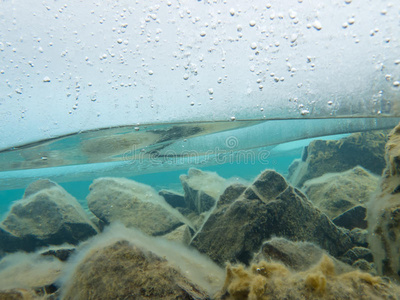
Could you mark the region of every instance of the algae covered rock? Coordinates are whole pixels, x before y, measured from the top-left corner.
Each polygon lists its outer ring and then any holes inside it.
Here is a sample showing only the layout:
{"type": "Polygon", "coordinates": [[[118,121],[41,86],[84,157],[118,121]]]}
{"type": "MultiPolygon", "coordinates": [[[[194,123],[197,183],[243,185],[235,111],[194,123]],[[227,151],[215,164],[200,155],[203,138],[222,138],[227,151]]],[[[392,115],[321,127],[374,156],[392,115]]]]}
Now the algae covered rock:
{"type": "Polygon", "coordinates": [[[217,200],[224,190],[226,185],[226,180],[215,173],[209,172],[204,172],[197,169],[192,168],[188,170],[188,175],[181,175],[180,178],[184,191],[184,198],[186,203],[186,207],[200,214],[201,213],[209,210],[215,205],[217,200]]]}
{"type": "Polygon", "coordinates": [[[396,285],[385,281],[381,278],[358,270],[342,273],[338,273],[332,260],[327,255],[323,255],[320,261],[315,265],[304,271],[294,271],[279,263],[262,261],[254,264],[250,267],[246,268],[241,265],[237,266],[228,265],[226,271],[226,278],[224,286],[218,294],[216,300],[229,299],[233,300],[250,299],[336,299],[399,299],[400,288],[396,285]]]}
{"type": "Polygon", "coordinates": [[[319,209],[325,213],[332,219],[333,219],[346,211],[356,206],[361,205],[368,201],[370,197],[376,190],[379,178],[373,175],[361,167],[358,166],[348,171],[337,173],[329,173],[317,178],[312,179],[304,183],[302,190],[307,196],[319,209]]]}
{"type": "Polygon", "coordinates": [[[178,207],[185,207],[185,201],[184,196],[176,192],[168,190],[161,190],[160,192],[159,190],[159,195],[163,197],[168,204],[175,208],[178,207]]]}
{"type": "Polygon", "coordinates": [[[55,286],[55,282],[60,275],[62,270],[65,266],[65,264],[55,257],[49,256],[44,257],[39,253],[28,253],[20,252],[7,255],[0,262],[0,299],[56,299],[57,287],[55,286]]]}
{"type": "Polygon", "coordinates": [[[68,300],[127,299],[209,299],[222,286],[224,273],[222,269],[212,263],[209,259],[190,249],[161,239],[147,236],[136,230],[124,228],[120,225],[116,224],[108,228],[100,235],[94,238],[87,246],[80,249],[75,260],[76,265],[65,272],[61,283],[61,299],[68,300]]]}
{"type": "Polygon", "coordinates": [[[341,214],[332,220],[335,225],[351,230],[355,228],[357,228],[366,229],[368,224],[367,223],[366,219],[367,215],[367,211],[365,206],[360,205],[356,206],[355,206],[341,214]]]}
{"type": "Polygon", "coordinates": [[[327,216],[314,207],[312,203],[298,190],[289,185],[281,175],[271,170],[265,170],[234,202],[226,201],[226,205],[219,205],[212,213],[200,231],[193,239],[191,244],[201,252],[206,254],[219,264],[223,264],[227,261],[238,261],[248,264],[254,252],[258,251],[264,240],[269,239],[273,236],[282,237],[292,240],[313,242],[329,252],[332,256],[340,256],[352,247],[352,243],[345,231],[337,227],[329,220],[327,216]]]}
{"type": "Polygon", "coordinates": [[[386,131],[374,131],[372,132],[364,132],[354,133],[347,137],[339,140],[314,140],[305,149],[301,162],[295,161],[296,166],[291,167],[288,178],[289,182],[295,186],[300,187],[308,180],[321,176],[327,173],[340,172],[346,171],[360,165],[367,170],[375,174],[380,175],[385,166],[384,152],[385,144],[387,140],[386,131]]]}
{"type": "Polygon", "coordinates": [[[30,251],[40,246],[53,245],[59,245],[65,243],[76,244],[96,234],[97,230],[93,223],[88,218],[83,209],[74,197],[67,193],[62,187],[55,183],[48,180],[40,180],[27,187],[24,198],[18,201],[14,204],[4,220],[1,224],[0,234],[1,238],[16,246],[15,248],[30,251]]]}
{"type": "Polygon", "coordinates": [[[137,247],[132,246],[126,241],[119,241],[111,245],[90,253],[90,254],[78,267],[75,272],[75,279],[72,284],[72,288],[65,293],[63,299],[67,300],[114,299],[207,299],[206,294],[198,287],[191,283],[175,269],[169,266],[166,260],[157,256],[150,252],[145,253],[137,247]]]}
{"type": "Polygon", "coordinates": [[[368,208],[368,222],[370,226],[370,236],[369,243],[375,259],[375,263],[379,273],[400,280],[400,123],[389,133],[389,140],[386,145],[386,168],[383,172],[379,192],[370,202],[368,208]]]}
{"type": "Polygon", "coordinates": [[[151,187],[125,178],[116,178],[107,177],[94,180],[90,187],[90,192],[87,198],[89,209],[101,220],[107,224],[116,221],[122,222],[125,226],[137,228],[150,235],[163,235],[172,231],[186,222],[185,218],[177,211],[167,204],[163,198],[151,187]]]}
{"type": "Polygon", "coordinates": [[[189,244],[193,234],[194,233],[192,229],[187,225],[182,225],[171,232],[163,236],[161,236],[168,240],[176,242],[181,243],[185,245],[189,244]]]}
{"type": "MultiPolygon", "coordinates": [[[[328,255],[324,250],[312,243],[308,242],[295,242],[282,238],[273,238],[267,241],[262,244],[260,252],[256,254],[251,263],[258,263],[262,261],[274,262],[278,262],[295,271],[303,271],[308,269],[312,266],[319,262],[324,255],[328,255]]],[[[351,270],[351,267],[336,259],[330,256],[330,258],[334,264],[337,272],[342,273],[351,270]]]]}

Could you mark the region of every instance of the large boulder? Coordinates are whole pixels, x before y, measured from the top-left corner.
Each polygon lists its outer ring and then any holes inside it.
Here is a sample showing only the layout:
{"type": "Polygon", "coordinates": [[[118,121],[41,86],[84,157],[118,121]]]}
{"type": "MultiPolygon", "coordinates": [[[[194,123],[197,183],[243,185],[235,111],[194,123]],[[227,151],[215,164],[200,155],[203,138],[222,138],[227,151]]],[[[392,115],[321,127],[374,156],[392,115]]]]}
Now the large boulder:
{"type": "Polygon", "coordinates": [[[149,186],[135,181],[124,178],[117,178],[105,177],[94,180],[90,187],[90,192],[87,198],[89,209],[101,220],[107,224],[118,221],[129,227],[133,227],[139,229],[147,234],[155,236],[167,234],[182,225],[189,222],[177,211],[165,202],[164,198],[157,194],[155,190],[149,186]]]}
{"type": "Polygon", "coordinates": [[[197,169],[192,168],[188,170],[188,175],[181,175],[180,178],[184,191],[184,198],[186,203],[186,207],[198,213],[199,214],[206,211],[210,210],[216,203],[219,197],[225,189],[226,185],[226,180],[215,173],[211,172],[204,172],[197,169]]]}
{"type": "Polygon", "coordinates": [[[157,256],[150,252],[144,252],[140,248],[130,245],[128,241],[122,240],[98,250],[90,253],[75,271],[75,279],[65,293],[62,299],[69,300],[86,300],[90,294],[90,299],[208,299],[208,295],[197,286],[189,281],[176,269],[169,266],[167,260],[157,256]]]}
{"type": "Polygon", "coordinates": [[[206,254],[219,264],[223,264],[227,261],[238,261],[248,264],[254,252],[258,251],[263,241],[275,236],[282,237],[296,241],[312,241],[334,256],[340,256],[352,247],[352,242],[344,230],[335,226],[326,215],[314,207],[312,203],[298,190],[289,185],[281,175],[271,170],[266,170],[234,201],[223,201],[227,204],[219,205],[212,213],[200,231],[192,240],[191,245],[206,254]]]}
{"type": "Polygon", "coordinates": [[[379,273],[384,275],[393,277],[400,281],[400,124],[393,129],[389,135],[389,140],[386,146],[386,168],[383,173],[379,191],[375,197],[371,199],[368,208],[368,223],[370,227],[370,235],[369,244],[374,256],[374,260],[379,273]]]}
{"type": "Polygon", "coordinates": [[[329,173],[317,178],[312,179],[304,183],[302,190],[307,196],[319,209],[325,213],[332,219],[357,205],[363,204],[368,201],[370,196],[377,190],[379,178],[373,175],[362,167],[358,166],[348,171],[337,173],[329,173]]]}
{"type": "Polygon", "coordinates": [[[375,174],[380,175],[385,166],[384,151],[385,144],[387,140],[386,131],[374,131],[372,132],[366,132],[354,133],[347,137],[339,140],[314,140],[305,149],[301,161],[297,160],[294,162],[294,166],[289,168],[290,171],[288,177],[289,182],[297,187],[301,187],[305,181],[321,176],[327,173],[347,171],[359,165],[375,174]]]}
{"type": "Polygon", "coordinates": [[[14,251],[19,249],[27,251],[31,251],[38,247],[49,245],[59,245],[65,243],[76,244],[96,234],[98,230],[85,213],[83,209],[74,197],[67,193],[62,187],[55,183],[48,180],[40,180],[28,186],[23,198],[15,203],[1,224],[0,233],[0,239],[5,242],[0,244],[4,251],[9,252],[14,251]]]}
{"type": "Polygon", "coordinates": [[[134,229],[127,229],[117,223],[108,228],[100,235],[94,238],[89,245],[78,250],[78,255],[74,261],[75,265],[64,273],[61,289],[62,293],[60,298],[66,300],[107,299],[205,299],[209,299],[223,285],[224,271],[209,260],[192,249],[157,238],[147,236],[134,229]]]}

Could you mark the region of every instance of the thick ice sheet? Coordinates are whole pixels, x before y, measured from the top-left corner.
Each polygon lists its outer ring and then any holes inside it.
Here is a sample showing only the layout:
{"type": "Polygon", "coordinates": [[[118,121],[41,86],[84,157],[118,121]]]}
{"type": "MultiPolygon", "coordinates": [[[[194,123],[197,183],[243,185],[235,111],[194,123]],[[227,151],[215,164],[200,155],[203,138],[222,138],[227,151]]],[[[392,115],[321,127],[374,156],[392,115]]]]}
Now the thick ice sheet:
{"type": "Polygon", "coordinates": [[[127,1],[48,1],[39,3],[26,0],[22,1],[1,1],[0,6],[0,25],[3,29],[0,38],[0,148],[2,149],[84,130],[114,126],[172,122],[286,118],[397,115],[399,92],[399,36],[398,23],[400,3],[393,1],[354,1],[335,0],[328,3],[315,0],[258,1],[127,1]]]}

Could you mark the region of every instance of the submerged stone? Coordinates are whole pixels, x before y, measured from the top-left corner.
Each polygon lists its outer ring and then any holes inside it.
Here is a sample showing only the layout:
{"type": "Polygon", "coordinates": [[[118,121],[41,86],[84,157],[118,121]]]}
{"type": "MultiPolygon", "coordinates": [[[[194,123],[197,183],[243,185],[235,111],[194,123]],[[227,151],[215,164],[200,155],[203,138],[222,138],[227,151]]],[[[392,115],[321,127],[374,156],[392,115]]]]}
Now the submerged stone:
{"type": "Polygon", "coordinates": [[[204,172],[197,169],[192,168],[188,170],[188,175],[181,175],[180,178],[184,191],[184,198],[186,203],[186,207],[198,213],[199,214],[206,211],[210,210],[216,203],[219,197],[225,189],[226,185],[226,180],[215,173],[209,172],[204,172]]]}
{"type": "Polygon", "coordinates": [[[62,187],[55,183],[48,180],[40,180],[27,187],[24,198],[18,201],[14,204],[4,220],[1,224],[0,233],[1,238],[11,243],[2,246],[7,251],[14,251],[18,249],[27,251],[31,251],[38,247],[50,245],[59,245],[64,243],[77,244],[93,235],[97,234],[97,229],[85,213],[83,209],[74,197],[67,193],[62,187]]]}
{"type": "Polygon", "coordinates": [[[106,177],[94,180],[90,187],[90,192],[87,198],[89,209],[101,220],[107,224],[118,221],[128,227],[133,227],[141,230],[150,235],[163,235],[168,233],[180,226],[188,222],[179,212],[168,205],[162,197],[158,195],[154,189],[147,185],[143,184],[124,178],[116,178],[106,177]]]}
{"type": "Polygon", "coordinates": [[[126,241],[119,241],[111,245],[91,252],[76,269],[73,281],[68,289],[64,292],[63,299],[67,300],[106,299],[208,299],[207,294],[194,284],[188,280],[176,269],[169,266],[166,260],[150,252],[145,253],[139,248],[131,245],[126,241]]]}
{"type": "Polygon", "coordinates": [[[199,300],[211,299],[212,295],[222,286],[224,273],[222,269],[217,266],[208,259],[195,251],[184,246],[166,241],[161,238],[150,237],[134,229],[128,229],[119,224],[114,224],[109,227],[101,234],[92,239],[90,243],[78,250],[78,255],[73,262],[75,265],[65,272],[61,283],[61,300],[113,299],[194,299],[199,300]]]}
{"type": "Polygon", "coordinates": [[[189,244],[193,234],[194,233],[192,229],[187,225],[182,225],[171,232],[163,236],[161,236],[168,240],[176,242],[181,243],[185,245],[189,244]]]}
{"type": "Polygon", "coordinates": [[[366,229],[368,224],[366,220],[365,220],[367,215],[367,211],[365,206],[357,205],[359,206],[355,206],[348,210],[343,213],[332,220],[335,225],[351,230],[355,228],[357,228],[366,229]]]}
{"type": "MultiPolygon", "coordinates": [[[[256,255],[252,261],[254,263],[262,261],[277,262],[281,263],[292,270],[297,271],[303,271],[308,269],[312,266],[319,262],[322,257],[328,254],[324,250],[312,243],[308,242],[295,242],[282,238],[272,238],[271,240],[267,241],[262,244],[260,252],[256,254],[256,255]]],[[[347,265],[331,256],[330,258],[335,266],[336,270],[340,273],[351,270],[350,266],[347,265]]]]}
{"type": "Polygon", "coordinates": [[[327,173],[346,171],[355,167],[360,166],[375,174],[380,175],[385,166],[384,151],[385,144],[387,140],[386,131],[374,131],[370,132],[364,132],[354,133],[347,137],[339,140],[313,140],[306,149],[302,161],[295,161],[295,166],[289,168],[290,172],[288,176],[289,182],[297,187],[301,187],[306,181],[323,175],[327,173]]]}
{"type": "Polygon", "coordinates": [[[227,201],[225,205],[219,205],[212,213],[200,231],[193,239],[191,245],[206,254],[219,264],[223,264],[227,261],[238,261],[248,264],[254,252],[258,251],[263,241],[274,236],[281,237],[296,241],[310,241],[320,246],[334,256],[340,256],[353,246],[352,242],[346,232],[333,224],[327,216],[314,207],[310,201],[298,190],[287,184],[284,178],[273,170],[265,170],[234,202],[227,201]]]}
{"type": "Polygon", "coordinates": [[[307,196],[319,209],[325,213],[332,219],[337,217],[346,211],[356,206],[362,205],[368,201],[378,186],[378,177],[373,175],[360,166],[359,166],[347,171],[339,173],[329,173],[317,178],[312,179],[304,183],[302,190],[307,196]]]}
{"type": "Polygon", "coordinates": [[[383,173],[381,182],[378,194],[370,202],[368,208],[368,222],[370,225],[370,246],[374,255],[375,261],[379,274],[390,276],[400,281],[400,123],[390,132],[388,141],[386,145],[386,152],[385,156],[386,162],[386,168],[383,173]]]}
{"type": "Polygon", "coordinates": [[[184,196],[176,192],[168,190],[161,190],[160,192],[159,190],[159,195],[163,197],[168,204],[175,208],[180,207],[185,207],[185,201],[184,196]]]}

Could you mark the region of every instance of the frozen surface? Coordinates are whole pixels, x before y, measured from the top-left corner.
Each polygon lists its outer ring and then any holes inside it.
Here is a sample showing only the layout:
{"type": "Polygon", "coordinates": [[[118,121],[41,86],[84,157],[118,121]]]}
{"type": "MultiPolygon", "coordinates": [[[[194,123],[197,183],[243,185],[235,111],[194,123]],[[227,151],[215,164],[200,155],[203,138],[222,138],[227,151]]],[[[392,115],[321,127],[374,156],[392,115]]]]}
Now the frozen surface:
{"type": "Polygon", "coordinates": [[[325,3],[317,0],[255,1],[159,1],[50,1],[36,2],[24,1],[1,1],[0,7],[0,149],[11,147],[78,131],[112,126],[172,122],[317,117],[397,115],[400,65],[398,24],[400,5],[398,1],[352,0],[334,0],[325,3]]]}
{"type": "Polygon", "coordinates": [[[243,164],[248,166],[258,164],[266,168],[278,157],[300,156],[302,147],[308,144],[309,140],[304,139],[377,129],[391,129],[399,122],[399,118],[371,118],[280,120],[257,122],[227,122],[227,124],[212,124],[197,123],[166,126],[151,126],[138,130],[130,127],[106,129],[68,136],[12,150],[0,152],[0,190],[21,188],[37,178],[48,178],[57,182],[84,181],[103,176],[131,176],[184,169],[191,167],[222,166],[243,164]]]}

